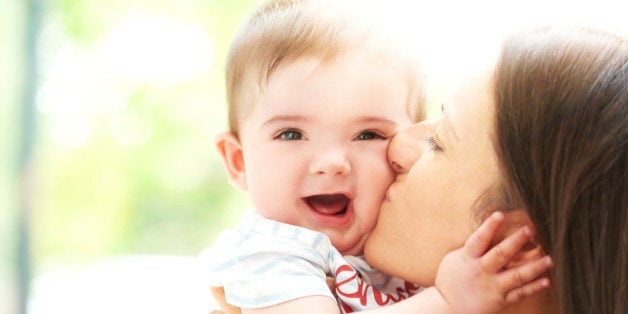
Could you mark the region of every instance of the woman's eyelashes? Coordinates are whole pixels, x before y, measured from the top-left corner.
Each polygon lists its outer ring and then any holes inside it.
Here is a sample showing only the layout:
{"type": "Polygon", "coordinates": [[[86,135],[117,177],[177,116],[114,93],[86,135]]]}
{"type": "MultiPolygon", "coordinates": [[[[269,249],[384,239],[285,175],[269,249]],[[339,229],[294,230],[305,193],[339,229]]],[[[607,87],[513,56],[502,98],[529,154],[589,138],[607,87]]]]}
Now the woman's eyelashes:
{"type": "Polygon", "coordinates": [[[437,143],[433,136],[428,136],[424,141],[427,145],[429,150],[432,151],[442,151],[442,149],[437,143]]]}

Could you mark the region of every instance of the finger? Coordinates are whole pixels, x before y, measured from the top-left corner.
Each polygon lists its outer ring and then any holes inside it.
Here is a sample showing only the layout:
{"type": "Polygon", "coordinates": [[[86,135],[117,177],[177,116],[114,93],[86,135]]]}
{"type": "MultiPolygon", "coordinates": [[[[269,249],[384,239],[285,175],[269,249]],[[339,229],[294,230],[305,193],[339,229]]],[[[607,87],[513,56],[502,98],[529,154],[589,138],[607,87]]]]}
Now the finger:
{"type": "Polygon", "coordinates": [[[529,240],[532,235],[530,227],[524,226],[490,249],[481,259],[481,264],[483,268],[490,272],[496,272],[505,266],[521,249],[529,240]]]}
{"type": "Polygon", "coordinates": [[[223,313],[230,314],[237,314],[241,313],[241,309],[228,303],[227,303],[225,294],[224,287],[210,287],[210,291],[223,312],[223,313]]]}
{"type": "Polygon", "coordinates": [[[513,290],[518,287],[523,286],[550,270],[553,264],[551,259],[548,255],[529,262],[528,262],[520,266],[507,270],[499,276],[499,286],[505,290],[503,291],[513,290]]]}
{"type": "Polygon", "coordinates": [[[503,221],[503,213],[499,212],[494,212],[472,233],[465,243],[464,248],[466,254],[473,257],[479,257],[483,255],[486,251],[492,240],[497,230],[503,221]]]}
{"type": "Polygon", "coordinates": [[[330,276],[326,277],[326,282],[328,287],[332,293],[332,294],[336,295],[336,281],[334,277],[328,277],[330,276]]]}
{"type": "Polygon", "coordinates": [[[540,278],[521,287],[510,291],[507,293],[505,301],[507,306],[511,304],[515,303],[527,297],[529,297],[543,290],[548,288],[550,285],[550,280],[547,278],[540,278]]]}

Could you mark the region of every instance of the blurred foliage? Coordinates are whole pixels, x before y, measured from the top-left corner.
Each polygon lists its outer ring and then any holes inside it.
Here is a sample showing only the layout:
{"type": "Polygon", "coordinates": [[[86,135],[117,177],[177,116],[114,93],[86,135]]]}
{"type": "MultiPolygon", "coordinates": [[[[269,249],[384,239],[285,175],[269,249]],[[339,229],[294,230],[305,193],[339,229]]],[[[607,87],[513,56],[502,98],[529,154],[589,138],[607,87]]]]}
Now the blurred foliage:
{"type": "Polygon", "coordinates": [[[14,136],[18,122],[16,118],[18,110],[19,92],[23,75],[17,68],[24,62],[20,49],[24,44],[20,42],[24,27],[23,22],[23,8],[15,1],[0,1],[0,299],[0,313],[5,313],[12,309],[14,298],[17,292],[12,284],[15,280],[14,259],[16,232],[15,222],[16,218],[15,209],[16,195],[15,179],[17,174],[15,154],[18,140],[14,136]]]}
{"type": "MultiPolygon", "coordinates": [[[[38,74],[37,129],[35,156],[36,179],[32,215],[33,253],[36,270],[46,264],[80,262],[101,255],[144,253],[194,255],[210,243],[220,230],[234,221],[249,205],[244,195],[229,185],[213,145],[213,135],[226,128],[223,71],[226,53],[234,30],[257,3],[252,0],[60,0],[46,2],[38,54],[42,65],[38,74]],[[167,41],[181,37],[182,46],[167,41]],[[150,70],[145,76],[135,74],[144,69],[150,70]]],[[[13,220],[15,205],[15,160],[17,144],[14,137],[20,99],[19,90],[23,44],[24,2],[0,2],[0,68],[2,76],[0,87],[1,146],[4,153],[0,157],[0,199],[1,261],[10,261],[14,228],[9,222],[13,220]]],[[[1,265],[0,272],[11,269],[8,263],[1,265]]]]}

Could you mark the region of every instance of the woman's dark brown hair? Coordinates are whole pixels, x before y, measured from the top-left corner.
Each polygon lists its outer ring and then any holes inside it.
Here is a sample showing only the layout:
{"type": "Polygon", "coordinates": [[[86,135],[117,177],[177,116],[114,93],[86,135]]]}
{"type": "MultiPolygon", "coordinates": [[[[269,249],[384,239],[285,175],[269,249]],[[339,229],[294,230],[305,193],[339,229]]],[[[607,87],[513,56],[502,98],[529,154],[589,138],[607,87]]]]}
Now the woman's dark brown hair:
{"type": "Polygon", "coordinates": [[[495,144],[503,171],[505,189],[514,202],[513,206],[525,208],[536,227],[542,246],[552,257],[555,264],[552,275],[554,292],[563,313],[628,313],[627,267],[628,233],[628,192],[626,182],[628,175],[627,159],[628,147],[628,46],[625,38],[600,31],[582,28],[566,29],[545,28],[515,35],[505,43],[495,72],[496,129],[495,144]]]}

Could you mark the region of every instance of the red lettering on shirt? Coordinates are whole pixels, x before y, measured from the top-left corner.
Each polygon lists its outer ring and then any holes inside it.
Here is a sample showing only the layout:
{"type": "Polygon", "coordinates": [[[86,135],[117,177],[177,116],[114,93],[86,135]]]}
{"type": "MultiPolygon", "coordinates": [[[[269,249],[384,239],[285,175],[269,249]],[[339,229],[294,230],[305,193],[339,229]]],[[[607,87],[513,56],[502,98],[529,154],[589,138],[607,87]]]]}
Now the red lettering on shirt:
{"type": "MultiPolygon", "coordinates": [[[[415,294],[420,288],[418,285],[405,281],[403,287],[396,287],[396,295],[383,292],[364,282],[361,274],[352,267],[346,264],[338,267],[335,274],[337,279],[342,274],[348,277],[347,279],[336,282],[336,291],[337,295],[348,299],[356,299],[362,307],[367,308],[379,307],[395,303],[405,299],[415,294]],[[372,295],[375,304],[367,304],[369,299],[369,295],[372,295]],[[352,284],[357,286],[357,290],[354,291],[352,284]]],[[[349,314],[353,311],[344,301],[341,302],[343,310],[349,314]]],[[[350,300],[346,300],[351,304],[350,300]]]]}

